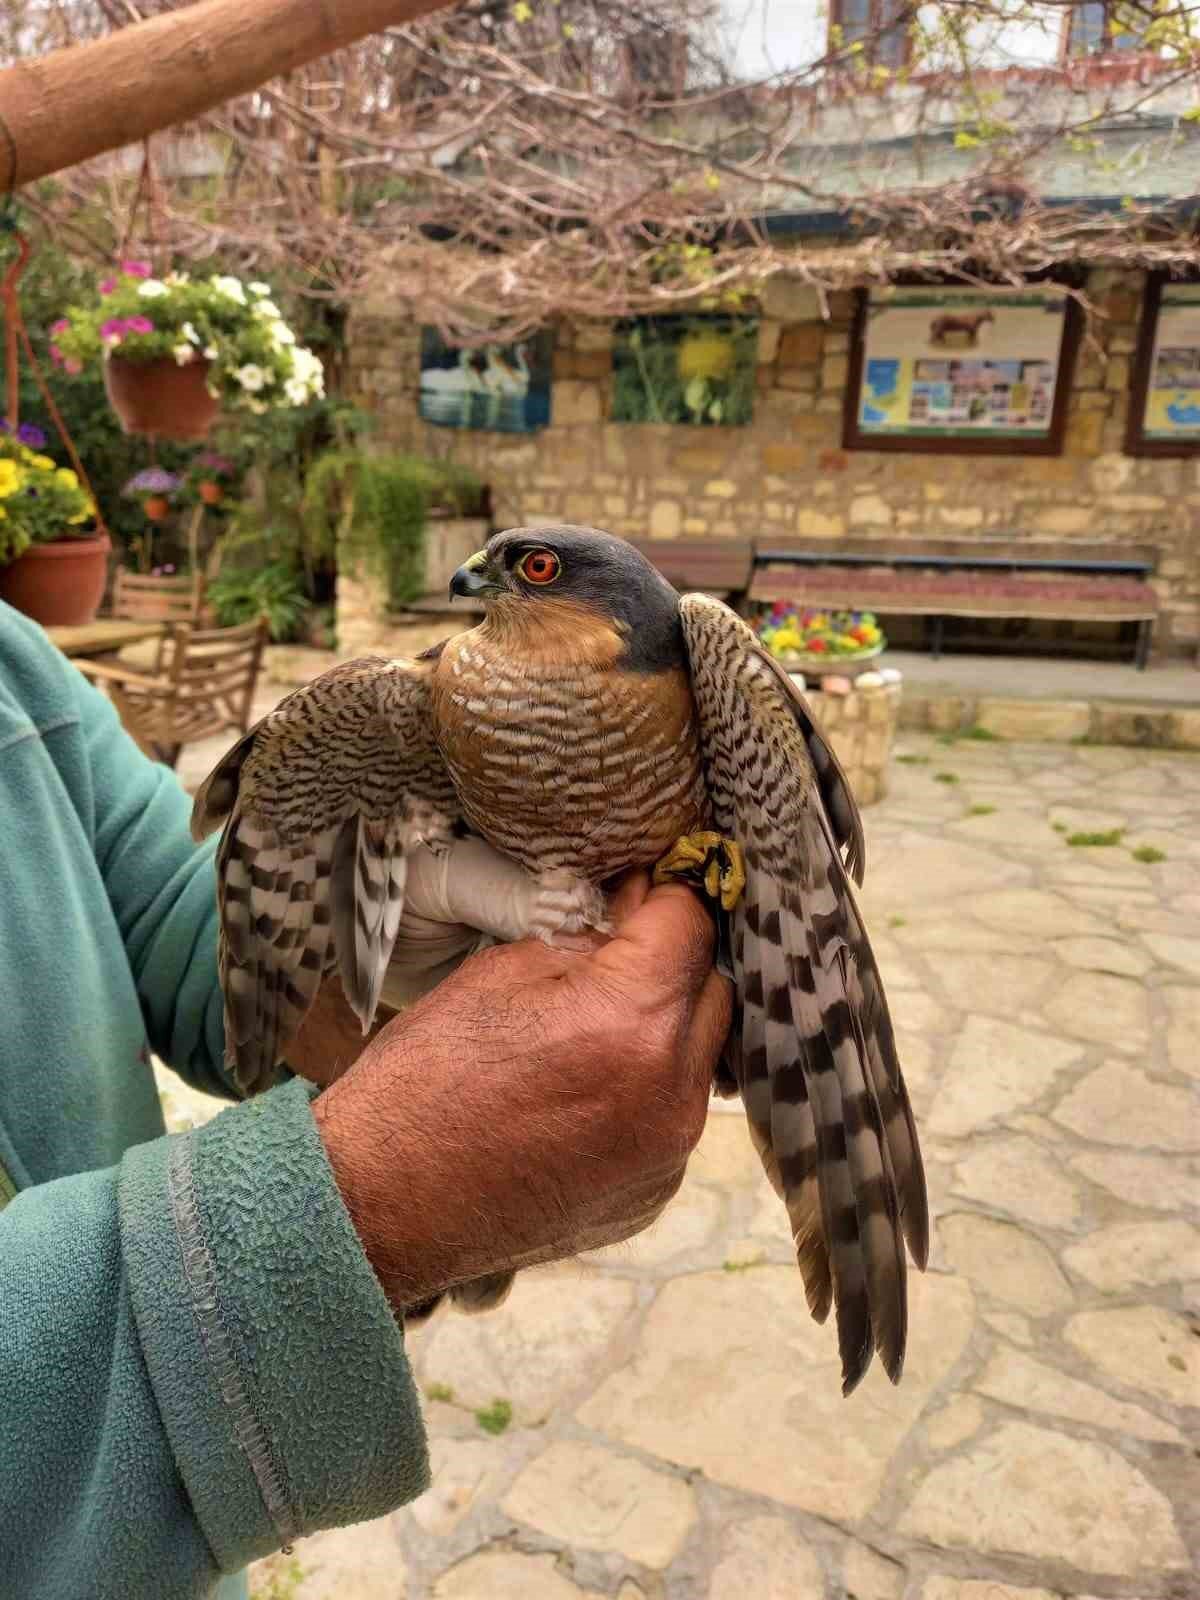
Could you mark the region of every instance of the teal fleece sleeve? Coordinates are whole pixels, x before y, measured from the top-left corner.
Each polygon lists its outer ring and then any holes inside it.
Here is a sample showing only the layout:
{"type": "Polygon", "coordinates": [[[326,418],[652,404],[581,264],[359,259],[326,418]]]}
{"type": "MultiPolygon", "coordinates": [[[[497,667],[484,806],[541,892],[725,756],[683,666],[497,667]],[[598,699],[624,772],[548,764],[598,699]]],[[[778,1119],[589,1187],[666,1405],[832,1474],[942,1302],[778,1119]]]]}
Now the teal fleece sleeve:
{"type": "Polygon", "coordinates": [[[311,1088],[294,1080],[186,1135],[159,1138],[129,1150],[118,1167],[59,1179],[22,1192],[0,1214],[0,1432],[0,1591],[23,1600],[182,1600],[211,1595],[220,1576],[309,1532],[379,1516],[420,1493],[429,1483],[425,1439],[402,1333],[364,1256],[329,1169],[310,1109],[311,1088]]]}
{"type": "Polygon", "coordinates": [[[91,810],[94,848],[142,1007],[150,1046],[157,1055],[196,1087],[228,1097],[235,1092],[225,1069],[223,1014],[217,971],[217,916],[214,861],[216,837],[197,847],[190,837],[190,800],[172,771],[145,758],[122,726],[111,703],[72,668],[84,746],[84,781],[91,810]]]}

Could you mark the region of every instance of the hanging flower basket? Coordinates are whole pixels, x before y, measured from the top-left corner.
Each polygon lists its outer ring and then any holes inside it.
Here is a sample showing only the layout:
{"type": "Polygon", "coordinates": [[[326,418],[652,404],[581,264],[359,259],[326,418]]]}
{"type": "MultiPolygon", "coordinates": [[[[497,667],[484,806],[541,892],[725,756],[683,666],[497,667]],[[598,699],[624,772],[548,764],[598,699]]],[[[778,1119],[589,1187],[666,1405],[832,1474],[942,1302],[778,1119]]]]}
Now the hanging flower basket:
{"type": "Polygon", "coordinates": [[[0,599],[44,626],[73,626],[93,622],[104,593],[111,542],[106,533],[84,538],[64,536],[62,540],[31,545],[18,559],[0,567],[0,599]]]}
{"type": "Polygon", "coordinates": [[[103,358],[107,393],[125,431],[178,440],[203,439],[219,410],[256,415],[305,405],[325,392],[321,361],[298,341],[270,296],[269,285],[218,274],[199,280],[177,271],[157,280],[147,262],[123,261],[119,273],[101,280],[92,305],[71,307],[50,327],[52,359],[68,373],[78,373],[89,360],[103,358]]]}
{"type": "Polygon", "coordinates": [[[218,412],[218,399],[208,389],[209,360],[199,358],[180,366],[171,357],[138,362],[112,353],[104,362],[105,390],[126,434],[143,434],[178,441],[197,441],[206,436],[218,412]]]}

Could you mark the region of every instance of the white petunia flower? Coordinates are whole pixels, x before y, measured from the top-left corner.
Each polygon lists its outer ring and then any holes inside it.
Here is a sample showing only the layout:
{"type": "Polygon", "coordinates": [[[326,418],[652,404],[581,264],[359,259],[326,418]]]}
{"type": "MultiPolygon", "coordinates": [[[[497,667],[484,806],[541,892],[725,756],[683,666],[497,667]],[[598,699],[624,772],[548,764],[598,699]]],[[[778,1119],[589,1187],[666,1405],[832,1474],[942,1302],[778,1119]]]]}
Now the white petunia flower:
{"type": "Polygon", "coordinates": [[[254,364],[246,364],[235,371],[235,376],[243,389],[250,393],[255,393],[263,389],[267,381],[267,377],[262,368],[254,364]]]}
{"type": "Polygon", "coordinates": [[[149,278],[142,281],[138,287],[138,295],[144,298],[156,298],[164,295],[169,292],[167,285],[160,280],[149,278]]]}
{"type": "Polygon", "coordinates": [[[252,281],[247,286],[251,293],[260,297],[270,295],[270,287],[267,283],[259,281],[252,281]]]}
{"type": "Polygon", "coordinates": [[[200,336],[194,326],[190,321],[185,321],[181,330],[182,337],[192,344],[197,345],[201,342],[200,336]]]}
{"type": "Polygon", "coordinates": [[[305,404],[309,397],[309,389],[307,383],[303,380],[293,377],[286,381],[284,387],[285,395],[289,403],[294,406],[300,406],[305,404]]]}
{"type": "Polygon", "coordinates": [[[195,355],[194,347],[187,343],[181,343],[172,348],[172,354],[176,362],[180,366],[190,363],[195,355]]]}
{"type": "Polygon", "coordinates": [[[305,382],[313,393],[323,393],[324,376],[322,363],[308,347],[297,346],[291,351],[294,376],[305,382]]]}
{"type": "Polygon", "coordinates": [[[272,322],[268,331],[274,345],[277,349],[282,347],[294,345],[296,337],[294,332],[282,320],[272,322]]]}
{"type": "Polygon", "coordinates": [[[209,360],[215,360],[219,353],[217,348],[214,344],[210,344],[204,347],[203,353],[204,357],[209,360]]]}
{"type": "Polygon", "coordinates": [[[254,311],[259,315],[269,319],[276,320],[281,318],[282,314],[277,305],[269,299],[261,299],[254,307],[254,311]]]}
{"type": "Polygon", "coordinates": [[[218,275],[211,278],[211,285],[214,290],[241,305],[246,305],[246,298],[241,282],[236,278],[218,275]]]}

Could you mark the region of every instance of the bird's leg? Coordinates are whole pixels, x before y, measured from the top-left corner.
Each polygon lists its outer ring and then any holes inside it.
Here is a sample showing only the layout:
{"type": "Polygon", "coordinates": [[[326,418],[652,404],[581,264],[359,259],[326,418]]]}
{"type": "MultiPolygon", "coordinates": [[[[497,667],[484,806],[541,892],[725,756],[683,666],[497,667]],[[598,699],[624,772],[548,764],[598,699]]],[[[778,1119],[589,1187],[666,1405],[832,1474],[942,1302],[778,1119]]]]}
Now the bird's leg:
{"type": "Polygon", "coordinates": [[[714,831],[699,831],[682,837],[654,867],[653,882],[657,885],[676,879],[701,889],[726,912],[732,911],[740,898],[746,879],[742,850],[736,842],[714,831]]]}
{"type": "Polygon", "coordinates": [[[604,895],[593,883],[566,868],[544,871],[537,876],[538,892],[531,915],[529,933],[549,944],[554,943],[554,935],[579,933],[589,928],[608,935],[614,931],[604,895]]]}
{"type": "Polygon", "coordinates": [[[435,855],[442,855],[454,841],[454,819],[436,808],[420,802],[413,802],[407,820],[409,845],[425,844],[435,855]]]}

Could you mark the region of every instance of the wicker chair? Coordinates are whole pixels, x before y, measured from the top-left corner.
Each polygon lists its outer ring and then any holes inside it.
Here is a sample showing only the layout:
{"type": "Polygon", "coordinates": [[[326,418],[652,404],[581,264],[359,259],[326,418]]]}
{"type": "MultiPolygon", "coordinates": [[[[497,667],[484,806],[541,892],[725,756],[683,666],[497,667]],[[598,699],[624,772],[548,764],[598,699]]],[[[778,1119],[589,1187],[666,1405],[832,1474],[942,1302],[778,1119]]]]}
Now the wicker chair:
{"type": "Polygon", "coordinates": [[[267,623],[262,619],[233,629],[203,630],[182,626],[173,631],[173,646],[162,672],[148,675],[126,665],[75,658],[73,664],[91,680],[106,687],[126,729],[146,754],[174,768],[183,746],[224,732],[244,733],[249,726],[253,697],[267,635],[267,623]]]}

